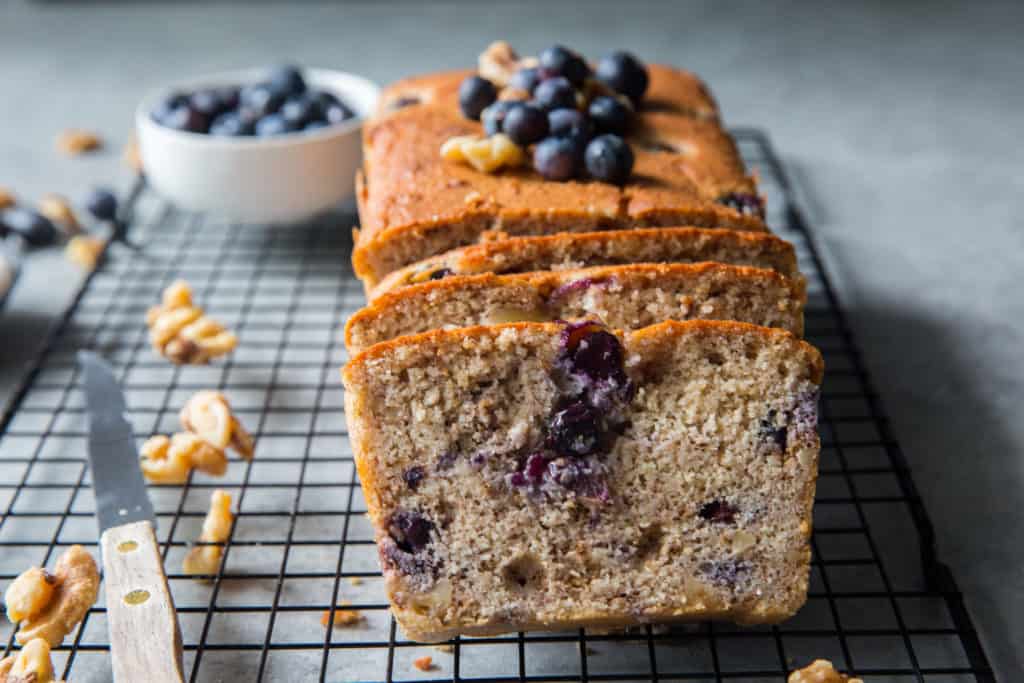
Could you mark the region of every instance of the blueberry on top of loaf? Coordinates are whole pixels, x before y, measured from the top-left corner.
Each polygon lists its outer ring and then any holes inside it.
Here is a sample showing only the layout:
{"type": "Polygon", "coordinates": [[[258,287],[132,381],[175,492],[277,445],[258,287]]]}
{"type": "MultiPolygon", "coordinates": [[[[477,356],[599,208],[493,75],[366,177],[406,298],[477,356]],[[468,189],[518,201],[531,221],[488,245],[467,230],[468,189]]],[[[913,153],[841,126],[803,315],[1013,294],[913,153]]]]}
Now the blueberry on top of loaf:
{"type": "Polygon", "coordinates": [[[504,275],[447,276],[403,288],[377,298],[347,320],[345,342],[351,354],[400,335],[422,332],[437,328],[526,321],[598,319],[615,328],[635,329],[666,320],[710,319],[742,321],[803,334],[803,308],[806,298],[803,279],[791,279],[770,270],[708,262],[683,264],[659,264],[647,263],[504,275]]]}
{"type": "Polygon", "coordinates": [[[566,270],[594,266],[640,263],[686,263],[708,261],[770,269],[790,278],[801,279],[793,245],[769,233],[683,227],[669,228],[620,230],[518,237],[492,240],[454,250],[413,264],[388,275],[367,296],[372,299],[401,287],[451,276],[486,273],[509,274],[549,270],[566,270]]]}
{"type": "MultiPolygon", "coordinates": [[[[464,116],[459,107],[459,86],[471,72],[449,72],[403,81],[384,91],[384,113],[364,126],[364,173],[356,183],[361,224],[352,258],[356,273],[372,287],[388,273],[429,256],[478,241],[486,233],[499,230],[510,235],[535,235],[569,231],[686,225],[764,230],[763,204],[733,142],[717,121],[715,105],[701,83],[690,74],[669,67],[649,66],[650,84],[625,136],[634,159],[625,185],[583,179],[555,182],[524,166],[530,155],[515,152],[513,143],[494,135],[494,145],[481,143],[485,125],[464,116]],[[468,159],[484,170],[462,163],[468,159]],[[397,102],[412,103],[395,109],[397,102]],[[503,168],[498,175],[485,172],[503,168]]],[[[596,163],[603,164],[611,158],[598,154],[596,163]]],[[[604,150],[615,156],[615,144],[604,150]]]]}
{"type": "Polygon", "coordinates": [[[745,623],[776,622],[792,614],[806,599],[809,558],[810,513],[817,467],[816,402],[823,369],[820,353],[787,332],[737,322],[666,322],[623,335],[594,324],[526,323],[435,331],[378,344],[353,358],[345,368],[346,410],[354,455],[377,538],[388,596],[400,625],[413,640],[437,641],[459,634],[482,635],[516,630],[626,625],[654,621],[726,618],[745,623]],[[767,422],[786,433],[785,442],[761,428],[767,422]]]}

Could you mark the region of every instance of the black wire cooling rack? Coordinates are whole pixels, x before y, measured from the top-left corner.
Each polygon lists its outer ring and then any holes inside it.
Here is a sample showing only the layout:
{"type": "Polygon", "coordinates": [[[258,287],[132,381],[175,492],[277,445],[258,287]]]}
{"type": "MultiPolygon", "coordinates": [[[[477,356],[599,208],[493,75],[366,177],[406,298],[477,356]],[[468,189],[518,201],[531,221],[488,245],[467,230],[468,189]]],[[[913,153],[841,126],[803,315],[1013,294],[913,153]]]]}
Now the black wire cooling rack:
{"type": "MultiPolygon", "coordinates": [[[[736,139],[769,198],[769,220],[778,233],[795,243],[810,288],[806,335],[825,355],[827,366],[821,409],[822,446],[809,602],[796,617],[778,626],[743,628],[711,623],[669,628],[653,626],[622,633],[580,631],[456,639],[444,650],[406,641],[388,612],[364,504],[346,436],[339,368],[346,359],[340,332],[347,316],[363,303],[362,290],[350,271],[350,214],[291,229],[219,223],[174,211],[138,185],[129,202],[131,248],[119,244],[108,249],[104,266],[88,278],[0,418],[0,586],[32,564],[51,565],[67,545],[81,543],[97,554],[93,502],[85,458],[86,424],[74,351],[94,347],[119,369],[138,439],[176,430],[178,408],[195,389],[221,388],[259,442],[253,462],[234,461],[223,479],[194,474],[185,486],[153,486],[150,493],[158,514],[158,535],[183,631],[186,668],[190,681],[596,681],[783,680],[788,672],[821,656],[874,681],[995,681],[955,582],[935,555],[932,528],[858,351],[783,168],[763,133],[738,129],[736,139]],[[225,360],[205,367],[175,367],[155,355],[147,344],[144,314],[165,286],[178,277],[188,280],[208,313],[240,333],[241,346],[225,360]],[[182,557],[198,534],[213,488],[229,489],[238,513],[219,573],[211,583],[198,583],[180,572],[182,557]],[[354,625],[325,628],[322,613],[341,603],[363,617],[354,625]],[[412,660],[430,655],[433,668],[421,672],[412,660]]],[[[54,654],[58,671],[75,683],[111,680],[103,599],[54,654]]],[[[0,617],[0,637],[12,651],[15,628],[0,617]]]]}

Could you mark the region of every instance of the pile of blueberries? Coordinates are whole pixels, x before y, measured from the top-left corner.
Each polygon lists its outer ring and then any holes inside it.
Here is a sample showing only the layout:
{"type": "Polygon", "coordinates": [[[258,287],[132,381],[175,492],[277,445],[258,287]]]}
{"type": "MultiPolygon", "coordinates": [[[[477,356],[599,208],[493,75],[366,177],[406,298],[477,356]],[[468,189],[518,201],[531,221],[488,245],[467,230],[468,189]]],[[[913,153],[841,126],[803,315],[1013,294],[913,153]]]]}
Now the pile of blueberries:
{"type": "Polygon", "coordinates": [[[462,112],[468,118],[482,121],[486,134],[504,133],[520,146],[534,145],[533,166],[545,179],[563,181],[585,175],[609,183],[622,184],[630,177],[634,162],[633,150],[623,138],[632,123],[634,112],[648,87],[648,74],[645,65],[628,53],[616,52],[602,58],[593,71],[581,56],[562,46],[556,45],[546,49],[539,55],[538,66],[520,69],[511,78],[509,87],[529,93],[530,100],[498,100],[498,91],[493,83],[477,75],[467,77],[459,87],[459,100],[462,112]],[[584,111],[578,109],[579,94],[589,79],[596,79],[620,96],[600,95],[592,98],[584,111]]]}
{"type": "Polygon", "coordinates": [[[309,88],[299,68],[288,64],[271,69],[266,80],[255,84],[204,89],[189,93],[173,93],[160,102],[151,113],[153,120],[163,126],[176,130],[218,136],[273,136],[292,132],[317,130],[356,118],[353,110],[332,93],[309,88]]]}

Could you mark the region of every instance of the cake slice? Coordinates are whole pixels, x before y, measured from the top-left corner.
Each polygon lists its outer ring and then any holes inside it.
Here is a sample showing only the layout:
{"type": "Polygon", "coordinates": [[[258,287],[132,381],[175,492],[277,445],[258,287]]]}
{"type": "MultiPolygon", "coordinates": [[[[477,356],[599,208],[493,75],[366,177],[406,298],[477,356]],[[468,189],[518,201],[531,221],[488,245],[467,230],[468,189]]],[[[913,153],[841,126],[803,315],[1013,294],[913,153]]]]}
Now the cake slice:
{"type": "Polygon", "coordinates": [[[775,623],[793,614],[806,600],[810,554],[811,511],[818,461],[816,406],[823,369],[820,353],[788,332],[734,322],[666,322],[620,336],[596,324],[521,323],[430,332],[376,345],[351,360],[343,372],[350,439],[377,542],[388,597],[399,624],[410,638],[421,642],[522,630],[620,626],[675,620],[729,619],[741,623],[775,623]]]}
{"type": "Polygon", "coordinates": [[[388,275],[368,294],[371,299],[404,286],[449,276],[486,273],[509,274],[549,270],[564,270],[595,266],[640,263],[687,263],[708,261],[770,269],[793,279],[801,279],[793,244],[767,233],[685,227],[671,228],[637,229],[506,238],[460,248],[419,262],[388,275]]]}
{"type": "Polygon", "coordinates": [[[425,332],[431,329],[526,321],[597,319],[616,329],[636,329],[666,320],[712,319],[742,321],[803,334],[804,281],[791,279],[770,270],[708,262],[693,264],[639,264],[508,275],[487,274],[449,277],[409,286],[377,298],[350,318],[346,326],[346,346],[354,354],[376,343],[402,335],[425,332]]]}

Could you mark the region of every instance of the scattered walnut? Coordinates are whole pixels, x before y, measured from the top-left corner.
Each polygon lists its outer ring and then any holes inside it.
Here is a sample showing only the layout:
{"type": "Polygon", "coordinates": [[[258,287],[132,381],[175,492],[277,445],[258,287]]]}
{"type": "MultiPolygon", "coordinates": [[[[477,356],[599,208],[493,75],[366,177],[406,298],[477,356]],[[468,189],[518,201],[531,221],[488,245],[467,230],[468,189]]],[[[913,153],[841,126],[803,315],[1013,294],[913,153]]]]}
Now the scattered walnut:
{"type": "Polygon", "coordinates": [[[88,131],[77,129],[69,129],[62,132],[58,137],[56,143],[58,150],[66,155],[73,156],[100,149],[103,145],[102,139],[98,134],[88,131]]]}
{"type": "Polygon", "coordinates": [[[50,646],[44,639],[38,638],[30,641],[15,655],[10,656],[0,661],[0,683],[55,683],[53,669],[50,657],[50,646]]]}
{"type": "Polygon", "coordinates": [[[89,235],[75,235],[68,243],[65,249],[65,254],[68,260],[88,270],[93,270],[97,265],[105,247],[106,243],[103,239],[89,235]]]}
{"type": "Polygon", "coordinates": [[[12,623],[16,623],[39,614],[52,598],[56,583],[56,578],[50,573],[39,567],[32,567],[21,574],[9,585],[4,595],[8,618],[12,623]]]}
{"type": "Polygon", "coordinates": [[[0,209],[8,208],[16,205],[17,203],[16,197],[13,192],[3,187],[0,187],[0,209]]]}
{"type": "Polygon", "coordinates": [[[222,393],[214,391],[200,391],[191,397],[182,409],[179,416],[183,428],[199,437],[218,449],[232,448],[247,460],[252,459],[254,452],[254,445],[252,437],[233,414],[226,398],[222,393]]]}
{"type": "Polygon", "coordinates": [[[122,158],[125,164],[138,173],[143,173],[143,167],[141,155],[138,142],[135,136],[132,136],[125,146],[122,158]]]}
{"type": "Polygon", "coordinates": [[[504,167],[522,166],[526,160],[526,155],[523,149],[517,145],[505,134],[500,133],[482,138],[473,135],[452,137],[441,146],[441,155],[444,160],[469,164],[479,171],[487,173],[493,173],[504,167]]]}
{"type": "Polygon", "coordinates": [[[42,638],[52,646],[59,646],[63,639],[84,617],[97,598],[100,579],[95,559],[82,546],[73,545],[61,555],[54,568],[55,587],[52,596],[41,611],[21,621],[16,640],[23,645],[36,638],[42,638]]]}
{"type": "Polygon", "coordinates": [[[180,449],[171,452],[171,439],[162,435],[156,435],[144,442],[140,450],[142,458],[140,463],[140,467],[145,478],[152,483],[176,484],[182,484],[186,482],[192,466],[190,454],[180,449]]]}
{"type": "Polygon", "coordinates": [[[210,475],[221,476],[226,472],[228,460],[225,452],[192,433],[176,433],[171,438],[168,458],[174,458],[179,451],[183,458],[187,460],[192,467],[210,475]]]}
{"type": "MultiPolygon", "coordinates": [[[[211,507],[204,521],[199,541],[214,544],[223,544],[228,540],[234,516],[230,509],[231,505],[231,496],[225,491],[218,489],[211,494],[211,507]]],[[[192,575],[211,575],[217,573],[223,553],[223,545],[203,545],[193,547],[186,556],[183,563],[183,572],[192,575]]]]}
{"type": "MultiPolygon", "coordinates": [[[[350,609],[351,602],[342,599],[334,610],[333,627],[345,626],[349,626],[357,624],[363,621],[365,617],[358,610],[350,609]]],[[[326,627],[331,623],[331,610],[326,610],[322,613],[321,624],[326,627]]]]}
{"type": "Polygon", "coordinates": [[[500,88],[506,86],[511,78],[520,67],[520,59],[518,55],[508,42],[499,40],[491,43],[478,57],[478,74],[500,88]]]}
{"type": "Polygon", "coordinates": [[[360,586],[363,582],[362,578],[357,576],[353,576],[348,578],[350,585],[355,586],[360,586]]]}
{"type": "Polygon", "coordinates": [[[433,670],[435,667],[433,663],[432,657],[428,655],[418,658],[413,661],[413,665],[419,670],[424,672],[433,670]]]}
{"type": "Polygon", "coordinates": [[[204,316],[203,310],[193,305],[190,286],[179,279],[164,291],[161,304],[150,309],[147,314],[147,324],[150,329],[150,339],[153,346],[160,354],[177,364],[203,364],[234,349],[237,345],[237,337],[218,323],[204,316]]]}
{"type": "Polygon", "coordinates": [[[43,197],[38,204],[38,212],[62,228],[67,234],[74,235],[81,232],[82,228],[69,202],[62,195],[50,194],[43,197]]]}
{"type": "Polygon", "coordinates": [[[788,683],[863,683],[862,679],[849,677],[836,671],[831,662],[827,660],[820,659],[814,661],[805,668],[792,672],[787,679],[788,683]]]}

